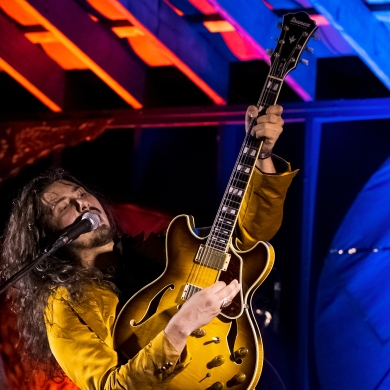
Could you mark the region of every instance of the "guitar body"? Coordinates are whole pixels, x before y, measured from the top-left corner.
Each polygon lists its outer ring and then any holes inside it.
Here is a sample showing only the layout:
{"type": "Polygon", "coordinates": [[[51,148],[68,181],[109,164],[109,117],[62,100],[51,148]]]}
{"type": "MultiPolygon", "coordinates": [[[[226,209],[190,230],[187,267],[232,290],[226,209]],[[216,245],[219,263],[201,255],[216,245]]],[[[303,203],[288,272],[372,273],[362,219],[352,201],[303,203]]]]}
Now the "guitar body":
{"type": "Polygon", "coordinates": [[[260,377],[263,361],[263,350],[260,332],[251,308],[252,295],[268,275],[273,266],[274,252],[270,243],[258,242],[250,251],[239,251],[230,246],[230,261],[226,271],[219,271],[204,266],[200,271],[195,259],[200,244],[205,240],[198,237],[193,233],[193,218],[183,215],[175,218],[168,228],[166,245],[167,253],[167,263],[165,271],[160,277],[133,296],[123,308],[117,320],[114,331],[115,349],[126,358],[130,359],[149,343],[151,339],[164,329],[171,318],[185,302],[182,298],[183,291],[189,280],[189,275],[199,277],[200,284],[210,285],[219,279],[227,283],[236,278],[242,285],[242,289],[231,304],[227,307],[209,324],[201,328],[202,332],[192,335],[188,338],[187,345],[193,359],[186,369],[172,380],[166,389],[173,390],[189,389],[194,390],[217,389],[215,383],[220,383],[238,390],[254,389],[260,377]],[[242,353],[236,353],[241,348],[242,353]]]}

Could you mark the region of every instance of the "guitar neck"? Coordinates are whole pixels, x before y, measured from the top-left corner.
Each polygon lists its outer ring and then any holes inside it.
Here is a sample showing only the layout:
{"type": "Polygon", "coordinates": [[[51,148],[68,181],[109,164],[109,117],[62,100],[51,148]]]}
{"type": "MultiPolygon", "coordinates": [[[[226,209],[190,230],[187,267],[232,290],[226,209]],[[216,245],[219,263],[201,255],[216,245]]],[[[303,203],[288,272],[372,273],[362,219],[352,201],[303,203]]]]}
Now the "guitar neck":
{"type": "MultiPolygon", "coordinates": [[[[257,118],[253,118],[250,124],[238,157],[231,175],[220,206],[205,245],[216,251],[227,252],[242,203],[246,191],[262,146],[263,141],[250,135],[252,127],[256,125],[257,118]]],[[[301,54],[308,41],[317,28],[316,23],[304,12],[285,15],[280,36],[276,47],[271,56],[271,67],[257,105],[260,115],[264,114],[269,106],[276,104],[284,80],[288,73],[296,67],[301,54]]]]}
{"type": "MultiPolygon", "coordinates": [[[[226,252],[235,227],[244,196],[246,191],[262,146],[263,140],[250,135],[250,131],[256,124],[256,118],[254,118],[249,126],[249,130],[245,138],[231,175],[210,233],[206,242],[206,246],[222,252],[226,252]]],[[[264,113],[268,107],[276,103],[283,81],[282,80],[269,75],[268,76],[257,104],[260,113],[264,113]]]]}

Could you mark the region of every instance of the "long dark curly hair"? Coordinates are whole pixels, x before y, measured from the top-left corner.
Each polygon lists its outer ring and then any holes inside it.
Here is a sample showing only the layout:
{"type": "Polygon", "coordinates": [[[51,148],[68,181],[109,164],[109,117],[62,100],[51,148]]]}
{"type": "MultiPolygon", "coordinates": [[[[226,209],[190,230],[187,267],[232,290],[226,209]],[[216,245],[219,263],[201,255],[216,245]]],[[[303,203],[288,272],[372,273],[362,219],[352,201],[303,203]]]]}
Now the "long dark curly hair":
{"type": "MultiPolygon", "coordinates": [[[[33,370],[39,369],[44,370],[50,378],[59,380],[63,379],[63,374],[50,350],[44,320],[44,315],[49,296],[59,287],[63,286],[68,290],[70,298],[76,302],[81,302],[83,298],[83,290],[87,285],[96,284],[118,293],[114,284],[110,282],[102,272],[96,268],[84,268],[77,264],[68,256],[61,256],[58,251],[54,256],[47,258],[10,288],[8,294],[12,302],[12,309],[17,315],[17,323],[21,341],[23,354],[22,358],[28,362],[33,370]]],[[[113,213],[106,200],[98,193],[87,188],[71,175],[62,169],[56,168],[48,171],[32,180],[20,190],[18,197],[14,200],[11,214],[3,236],[1,240],[1,252],[0,273],[1,279],[5,280],[41,254],[44,249],[49,243],[51,232],[47,230],[46,218],[52,210],[42,202],[42,196],[45,191],[53,182],[64,180],[69,181],[81,186],[98,199],[105,211],[113,228],[113,239],[118,238],[121,232],[115,220],[113,213]]]]}

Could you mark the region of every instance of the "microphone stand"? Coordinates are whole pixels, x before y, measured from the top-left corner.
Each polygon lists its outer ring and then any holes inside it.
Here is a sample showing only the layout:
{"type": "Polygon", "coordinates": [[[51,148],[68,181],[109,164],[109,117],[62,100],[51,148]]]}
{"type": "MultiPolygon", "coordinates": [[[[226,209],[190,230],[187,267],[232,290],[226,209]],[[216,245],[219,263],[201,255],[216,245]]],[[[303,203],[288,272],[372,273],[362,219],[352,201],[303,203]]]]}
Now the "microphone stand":
{"type": "Polygon", "coordinates": [[[98,215],[90,212],[87,212],[82,215],[81,220],[71,226],[66,232],[59,237],[49,249],[47,247],[44,251],[43,254],[35,259],[30,263],[25,266],[20,270],[3,283],[0,286],[0,295],[16,282],[20,279],[28,272],[32,269],[36,267],[40,262],[63,246],[78,238],[82,234],[96,229],[99,225],[100,219],[98,215]]]}
{"type": "Polygon", "coordinates": [[[51,247],[44,250],[43,254],[35,259],[30,263],[26,265],[20,270],[13,275],[3,283],[0,286],[0,295],[4,292],[15,283],[19,280],[32,269],[36,267],[39,263],[63,246],[72,241],[65,236],[61,236],[51,247]]]}

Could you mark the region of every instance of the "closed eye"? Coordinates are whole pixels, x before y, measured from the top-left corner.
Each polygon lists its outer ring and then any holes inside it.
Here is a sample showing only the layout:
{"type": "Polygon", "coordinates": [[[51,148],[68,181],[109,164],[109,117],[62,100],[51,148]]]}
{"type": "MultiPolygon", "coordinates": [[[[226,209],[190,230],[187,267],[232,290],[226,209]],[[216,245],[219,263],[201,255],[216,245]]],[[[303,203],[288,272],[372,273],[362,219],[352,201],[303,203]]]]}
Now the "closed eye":
{"type": "Polygon", "coordinates": [[[69,205],[67,202],[66,204],[64,204],[60,206],[60,210],[63,211],[67,209],[69,205]]]}
{"type": "Polygon", "coordinates": [[[84,197],[88,195],[89,195],[83,188],[79,188],[78,191],[79,192],[78,196],[80,197],[84,197]]]}

